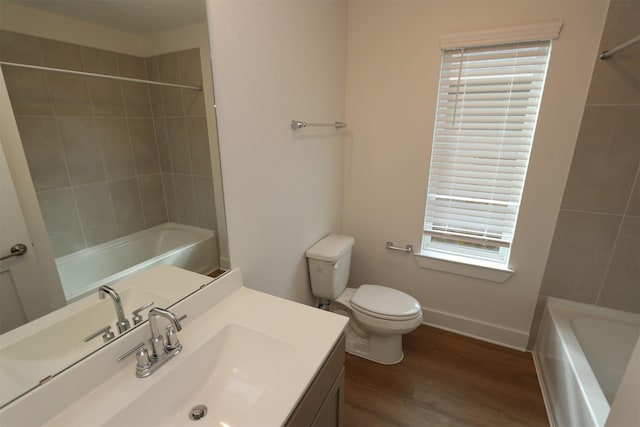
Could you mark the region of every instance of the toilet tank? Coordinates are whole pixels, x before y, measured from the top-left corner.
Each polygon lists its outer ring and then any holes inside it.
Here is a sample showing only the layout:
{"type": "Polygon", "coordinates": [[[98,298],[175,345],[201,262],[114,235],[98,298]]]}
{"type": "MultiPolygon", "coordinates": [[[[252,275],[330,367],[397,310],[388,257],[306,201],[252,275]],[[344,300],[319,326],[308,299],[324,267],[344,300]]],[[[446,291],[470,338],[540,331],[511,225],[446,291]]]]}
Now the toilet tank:
{"type": "Polygon", "coordinates": [[[331,234],[318,242],[305,252],[307,256],[309,268],[312,292],[315,297],[322,299],[334,300],[343,292],[346,287],[349,277],[351,254],[355,239],[350,236],[331,234]]]}

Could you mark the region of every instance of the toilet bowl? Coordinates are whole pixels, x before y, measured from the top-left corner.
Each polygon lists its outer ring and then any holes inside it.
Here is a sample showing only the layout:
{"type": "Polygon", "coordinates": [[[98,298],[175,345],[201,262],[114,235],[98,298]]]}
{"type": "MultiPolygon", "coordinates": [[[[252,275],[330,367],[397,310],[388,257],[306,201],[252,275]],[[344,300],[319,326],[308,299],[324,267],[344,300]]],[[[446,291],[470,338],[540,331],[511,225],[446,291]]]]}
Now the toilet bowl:
{"type": "Polygon", "coordinates": [[[355,240],[349,236],[331,234],[316,244],[306,252],[309,264],[312,292],[316,297],[329,302],[329,310],[349,317],[350,321],[346,331],[346,350],[350,353],[383,364],[397,364],[403,359],[402,342],[402,335],[415,330],[422,322],[422,312],[419,302],[409,295],[398,290],[383,286],[368,284],[364,284],[357,288],[346,288],[349,273],[351,252],[355,240]]]}
{"type": "Polygon", "coordinates": [[[334,301],[329,304],[329,310],[350,317],[350,321],[346,331],[346,352],[383,364],[396,364],[402,361],[403,355],[401,336],[416,329],[422,322],[422,312],[418,302],[410,296],[394,289],[382,286],[365,284],[357,288],[348,288],[334,301]],[[395,304],[382,304],[390,300],[381,299],[382,295],[388,297],[395,296],[395,304]]]}

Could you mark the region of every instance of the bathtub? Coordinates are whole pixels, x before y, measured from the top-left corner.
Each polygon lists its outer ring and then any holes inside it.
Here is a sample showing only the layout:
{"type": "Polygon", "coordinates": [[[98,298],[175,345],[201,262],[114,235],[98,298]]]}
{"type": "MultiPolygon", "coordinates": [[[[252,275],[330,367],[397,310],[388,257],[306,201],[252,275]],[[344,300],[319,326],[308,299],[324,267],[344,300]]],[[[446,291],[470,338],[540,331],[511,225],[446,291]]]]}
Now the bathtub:
{"type": "Polygon", "coordinates": [[[166,223],[92,247],[57,258],[56,263],[67,302],[72,302],[93,292],[100,286],[113,284],[136,273],[158,264],[167,264],[203,274],[207,274],[219,267],[217,242],[214,231],[173,223],[166,223]]]}
{"type": "Polygon", "coordinates": [[[573,426],[579,427],[604,426],[616,393],[640,333],[640,315],[549,297],[545,310],[533,354],[551,424],[558,427],[573,426]]]}

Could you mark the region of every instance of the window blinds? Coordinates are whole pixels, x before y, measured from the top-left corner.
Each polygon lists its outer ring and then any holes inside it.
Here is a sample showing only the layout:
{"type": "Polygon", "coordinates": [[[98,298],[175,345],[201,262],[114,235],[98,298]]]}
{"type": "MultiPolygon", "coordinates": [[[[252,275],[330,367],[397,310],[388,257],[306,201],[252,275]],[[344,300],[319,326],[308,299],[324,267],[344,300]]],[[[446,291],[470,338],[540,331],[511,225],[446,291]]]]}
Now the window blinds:
{"type": "MultiPolygon", "coordinates": [[[[542,94],[551,45],[551,40],[501,45],[443,50],[442,62],[424,230],[423,249],[442,243],[457,245],[463,253],[465,247],[494,253],[500,248],[509,248],[512,241],[542,94]]],[[[496,255],[488,255],[488,259],[495,259],[496,255]]]]}

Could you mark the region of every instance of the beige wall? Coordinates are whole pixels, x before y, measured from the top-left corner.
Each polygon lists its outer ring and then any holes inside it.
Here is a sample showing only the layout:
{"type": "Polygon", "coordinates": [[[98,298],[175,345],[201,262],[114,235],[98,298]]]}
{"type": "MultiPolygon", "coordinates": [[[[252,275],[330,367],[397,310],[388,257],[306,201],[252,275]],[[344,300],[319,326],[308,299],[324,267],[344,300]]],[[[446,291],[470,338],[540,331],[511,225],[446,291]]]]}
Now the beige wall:
{"type": "MultiPolygon", "coordinates": [[[[616,53],[605,61],[600,60],[596,62],[579,134],[543,281],[540,300],[542,305],[546,295],[640,313],[640,184],[638,176],[640,167],[640,44],[636,44],[616,53]]],[[[640,22],[640,1],[612,0],[599,49],[609,49],[637,35],[640,22]]]]}
{"type": "Polygon", "coordinates": [[[232,265],[242,268],[244,281],[247,286],[308,304],[312,301],[304,252],[327,233],[340,230],[342,175],[342,133],[329,129],[292,131],[289,126],[292,119],[330,123],[344,118],[346,23],[346,1],[303,2],[295,0],[274,2],[254,1],[223,1],[209,0],[208,7],[220,142],[232,265]]]}
{"type": "Polygon", "coordinates": [[[414,295],[424,307],[425,322],[517,348],[525,347],[575,142],[607,7],[607,1],[518,1],[398,1],[349,2],[346,120],[349,124],[345,153],[343,232],[355,236],[351,284],[376,283],[393,287],[414,295]],[[389,239],[402,246],[409,242],[420,248],[440,62],[439,38],[442,34],[556,21],[565,23],[560,37],[554,44],[510,264],[516,273],[503,284],[420,268],[413,256],[385,250],[385,242],[389,239]]]}

